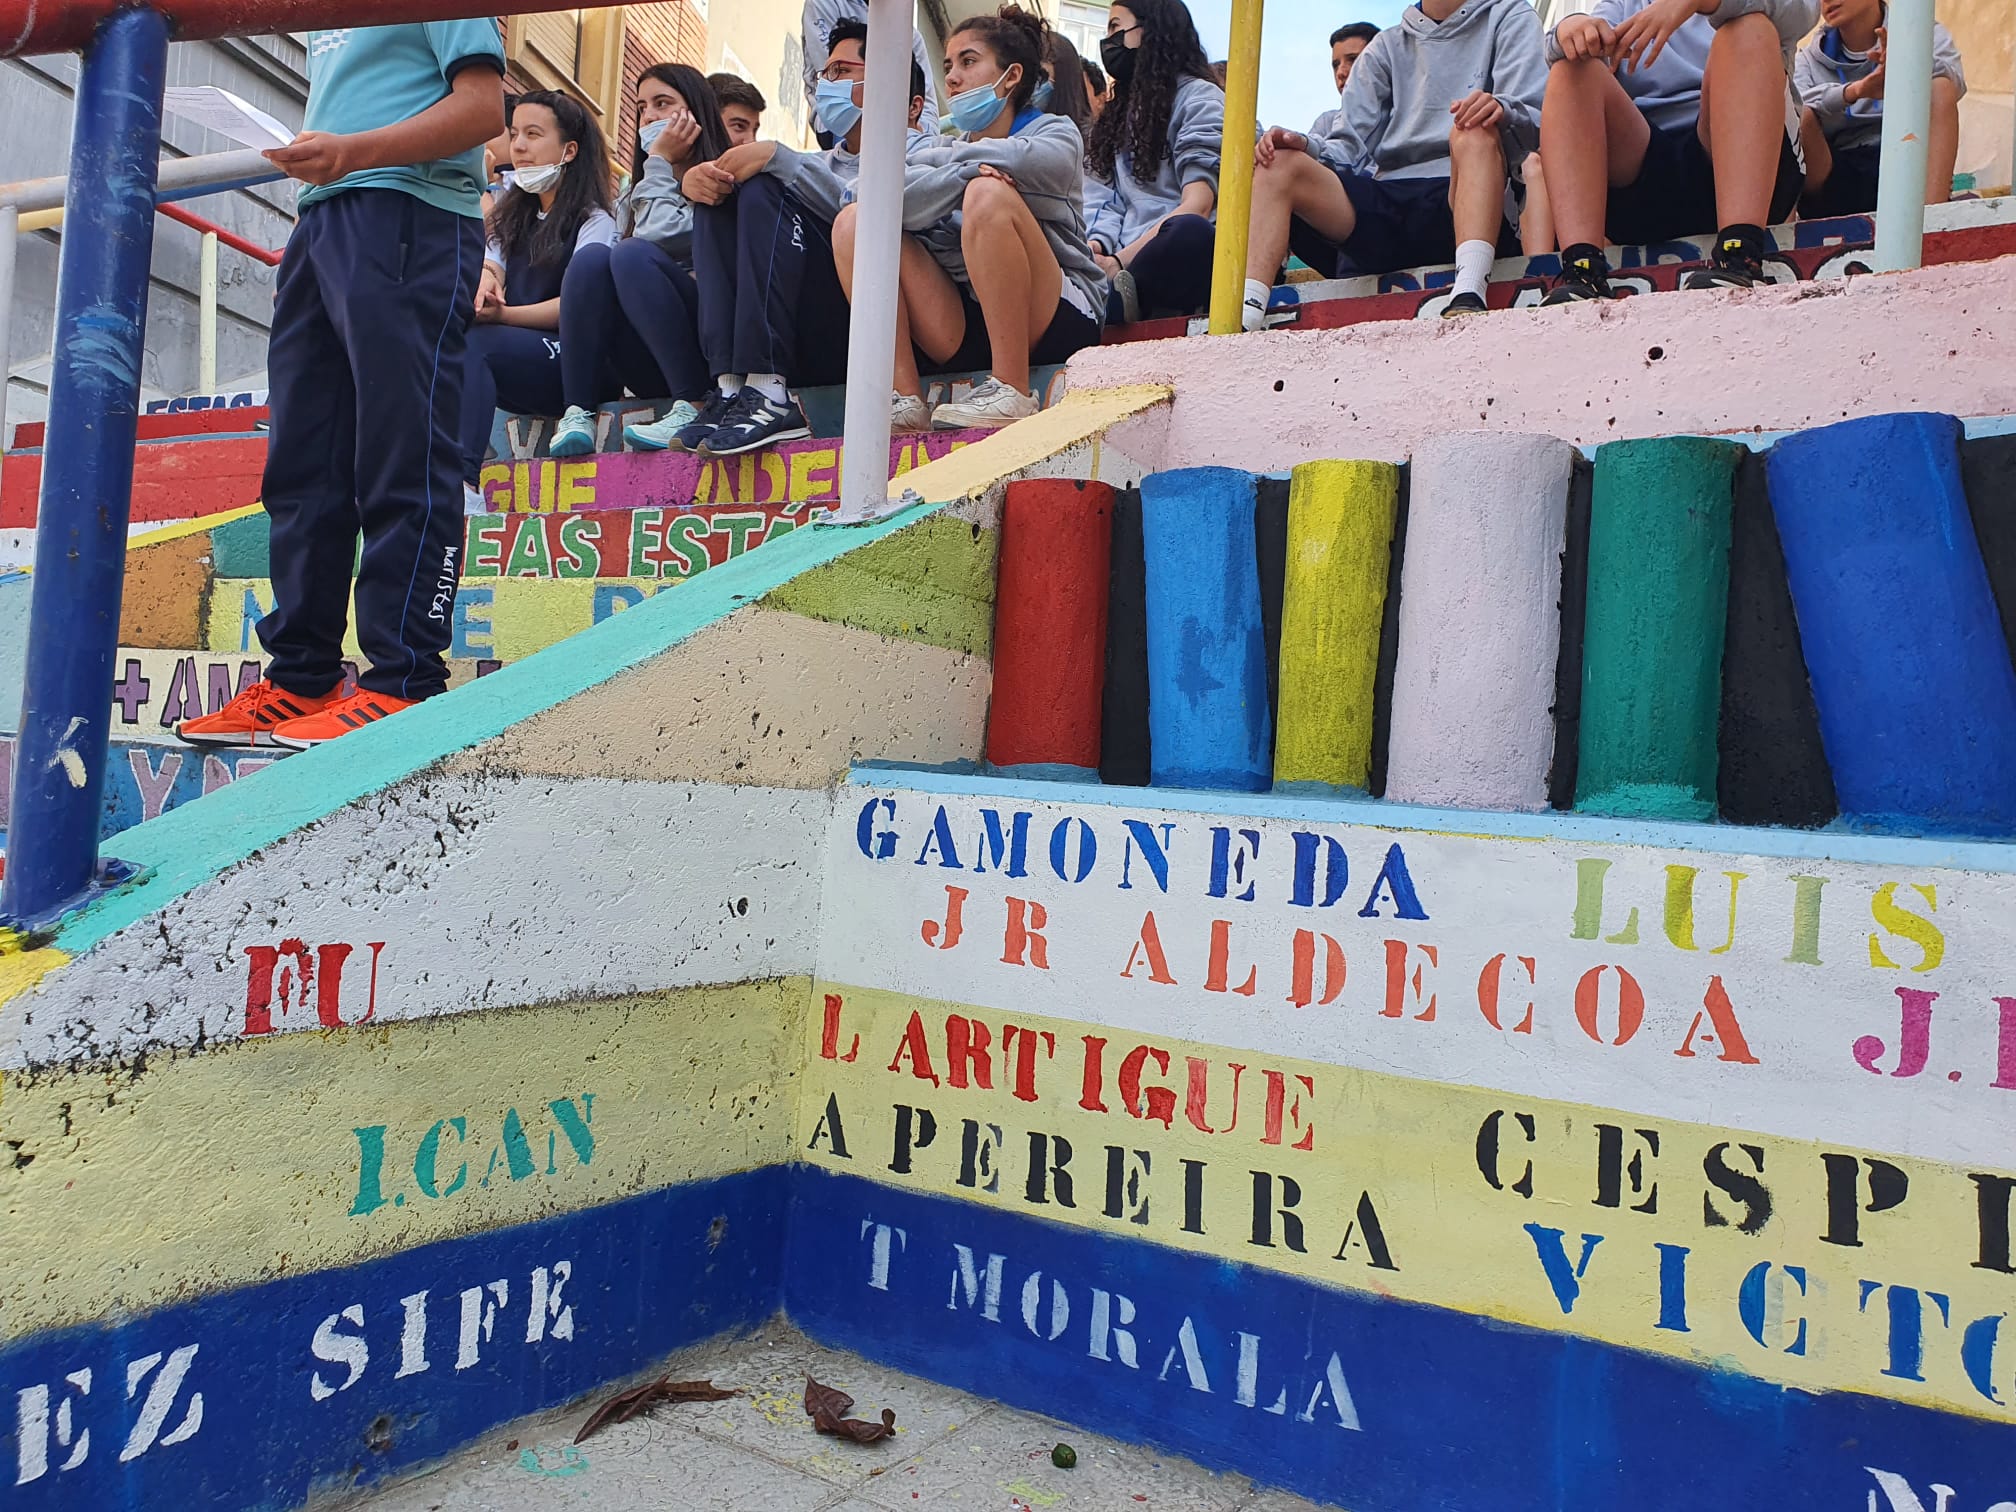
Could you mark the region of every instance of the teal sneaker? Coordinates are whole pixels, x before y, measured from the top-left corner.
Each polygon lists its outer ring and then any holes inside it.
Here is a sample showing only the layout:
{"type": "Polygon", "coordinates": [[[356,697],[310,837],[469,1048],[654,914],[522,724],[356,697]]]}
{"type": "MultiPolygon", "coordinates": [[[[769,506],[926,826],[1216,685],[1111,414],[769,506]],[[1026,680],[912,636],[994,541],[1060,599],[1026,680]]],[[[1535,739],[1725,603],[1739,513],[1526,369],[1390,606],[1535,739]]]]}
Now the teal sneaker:
{"type": "Polygon", "coordinates": [[[596,450],[596,414],[576,406],[569,408],[557,424],[548,446],[549,454],[556,457],[574,457],[588,454],[596,450]]]}
{"type": "Polygon", "coordinates": [[[634,449],[642,451],[664,451],[673,446],[680,431],[693,424],[699,417],[699,409],[688,401],[678,400],[660,417],[648,423],[625,425],[624,440],[634,449]]]}

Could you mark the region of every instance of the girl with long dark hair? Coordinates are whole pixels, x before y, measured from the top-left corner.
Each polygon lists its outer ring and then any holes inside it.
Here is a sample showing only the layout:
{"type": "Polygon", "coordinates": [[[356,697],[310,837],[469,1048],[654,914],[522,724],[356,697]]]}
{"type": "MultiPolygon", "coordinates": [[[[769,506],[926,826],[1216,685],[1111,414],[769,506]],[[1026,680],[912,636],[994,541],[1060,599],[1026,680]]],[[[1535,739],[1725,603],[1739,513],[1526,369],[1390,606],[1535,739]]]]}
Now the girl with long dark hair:
{"type": "MultiPolygon", "coordinates": [[[[904,203],[905,239],[901,256],[892,429],[996,427],[1038,411],[1028,378],[1032,364],[1058,363],[1097,340],[1104,281],[1086,245],[1083,216],[1083,140],[1069,116],[1040,110],[1032,103],[1042,72],[1048,29],[1039,17],[1011,4],[961,23],[946,42],[948,108],[959,137],[922,146],[909,158],[904,203]],[[914,346],[943,371],[961,371],[987,364],[991,373],[964,398],[927,411],[914,346]]],[[[851,293],[856,209],[850,205],[834,223],[837,270],[851,293]]]]}
{"type": "Polygon", "coordinates": [[[1091,175],[1111,187],[1088,207],[1089,237],[1100,267],[1115,281],[1108,319],[1134,319],[1145,313],[1197,313],[1208,305],[1225,100],[1184,0],[1114,0],[1100,53],[1114,90],[1091,132],[1086,157],[1091,175]]]}
{"type": "Polygon", "coordinates": [[[601,133],[582,106],[565,94],[540,90],[520,96],[511,118],[512,187],[500,195],[488,220],[490,235],[466,352],[462,434],[464,477],[474,492],[497,409],[537,415],[555,414],[568,404],[568,416],[593,444],[591,411],[601,396],[602,375],[563,355],[563,288],[578,251],[616,241],[606,147],[601,133]]]}

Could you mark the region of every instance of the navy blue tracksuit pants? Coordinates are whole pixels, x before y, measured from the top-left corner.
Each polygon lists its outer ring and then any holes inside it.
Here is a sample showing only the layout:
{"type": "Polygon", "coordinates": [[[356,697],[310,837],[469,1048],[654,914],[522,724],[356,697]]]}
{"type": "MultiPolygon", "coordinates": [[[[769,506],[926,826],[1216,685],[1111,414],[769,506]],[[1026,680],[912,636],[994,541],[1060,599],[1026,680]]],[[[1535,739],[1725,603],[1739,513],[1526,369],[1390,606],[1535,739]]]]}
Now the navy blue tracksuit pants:
{"type": "Polygon", "coordinates": [[[354,561],[359,644],[370,665],[358,681],[367,690],[415,700],[443,691],[463,544],[462,469],[456,433],[461,406],[466,335],[483,256],[482,221],[439,209],[396,189],[348,190],[302,211],[279,270],[269,354],[271,433],[264,482],[275,609],[257,625],[272,682],[297,695],[320,696],[339,684],[354,561]]]}
{"type": "Polygon", "coordinates": [[[493,324],[471,325],[461,425],[463,473],[469,483],[478,481],[498,408],[512,414],[558,416],[570,405],[589,410],[628,391],[641,399],[702,398],[712,385],[697,335],[697,290],[693,276],[653,243],[631,237],[613,246],[591,245],[574,252],[561,283],[560,327],[557,331],[493,324]]]}
{"type": "Polygon", "coordinates": [[[700,340],[712,377],[726,373],[777,372],[797,387],[845,382],[849,305],[838,279],[831,242],[831,225],[804,207],[773,174],[759,173],[743,183],[719,206],[695,205],[694,269],[699,291],[700,340]]]}

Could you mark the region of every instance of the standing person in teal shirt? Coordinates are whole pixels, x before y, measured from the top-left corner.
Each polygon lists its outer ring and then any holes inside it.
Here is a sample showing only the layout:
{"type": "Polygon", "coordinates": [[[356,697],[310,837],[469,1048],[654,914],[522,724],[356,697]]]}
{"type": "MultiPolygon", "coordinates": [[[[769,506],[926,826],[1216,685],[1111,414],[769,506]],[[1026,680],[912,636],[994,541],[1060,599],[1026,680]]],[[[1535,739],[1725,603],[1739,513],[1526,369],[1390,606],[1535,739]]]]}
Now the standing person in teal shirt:
{"type": "Polygon", "coordinates": [[[307,127],[293,143],[264,155],[306,188],[280,270],[269,353],[271,432],[263,495],[270,522],[274,610],[256,627],[269,658],[267,676],[216,714],[182,724],[182,738],[202,745],[307,747],[339,736],[443,691],[463,541],[462,467],[458,440],[464,351],[483,261],[483,144],[502,130],[504,55],[494,19],[310,32],[307,127]],[[369,664],[351,697],[338,697],[353,563],[359,644],[369,664]]]}

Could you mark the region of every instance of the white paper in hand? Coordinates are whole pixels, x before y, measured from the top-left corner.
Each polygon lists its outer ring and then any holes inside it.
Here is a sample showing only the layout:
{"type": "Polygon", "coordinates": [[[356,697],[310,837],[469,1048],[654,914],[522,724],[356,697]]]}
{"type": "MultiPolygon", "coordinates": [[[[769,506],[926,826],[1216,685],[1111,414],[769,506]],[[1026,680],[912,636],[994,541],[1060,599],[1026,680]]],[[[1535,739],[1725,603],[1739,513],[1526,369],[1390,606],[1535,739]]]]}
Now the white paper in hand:
{"type": "Polygon", "coordinates": [[[265,149],[288,145],[297,135],[274,118],[233,93],[214,86],[168,88],[165,92],[164,105],[168,112],[214,131],[243,146],[265,149]]]}

